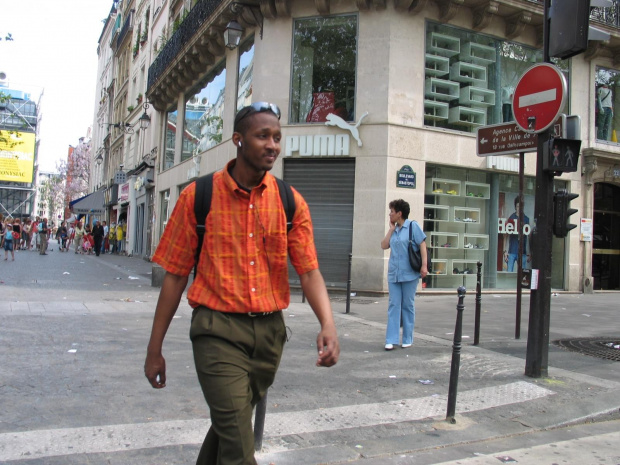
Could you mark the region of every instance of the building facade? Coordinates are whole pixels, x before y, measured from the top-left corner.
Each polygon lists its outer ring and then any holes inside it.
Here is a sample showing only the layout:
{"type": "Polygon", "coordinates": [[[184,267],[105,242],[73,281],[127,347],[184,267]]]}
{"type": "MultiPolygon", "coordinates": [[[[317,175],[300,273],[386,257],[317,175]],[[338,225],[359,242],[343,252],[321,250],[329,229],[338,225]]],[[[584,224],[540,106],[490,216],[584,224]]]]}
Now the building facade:
{"type": "MultiPolygon", "coordinates": [[[[428,290],[476,286],[476,263],[482,262],[482,289],[516,289],[515,240],[520,227],[526,236],[524,268],[531,268],[529,238],[534,225],[535,153],[524,154],[525,175],[523,185],[525,225],[516,224],[519,156],[476,156],[476,128],[513,121],[512,93],[521,75],[534,63],[541,62],[543,3],[529,0],[465,1],[261,1],[251,5],[223,0],[191,1],[119,2],[126,18],[129,10],[135,15],[132,38],[126,38],[125,48],[132,46],[124,82],[116,71],[114,107],[123,109],[139,93],[143,66],[149,66],[143,94],[150,104],[151,124],[144,138],[120,137],[110,142],[104,163],[118,164],[121,159],[128,168],[127,205],[135,205],[136,220],[129,216],[128,239],[146,256],[153,251],[181,190],[198,176],[221,168],[237,154],[230,141],[235,112],[249,102],[273,101],[282,109],[283,151],[273,173],[292,183],[307,199],[312,213],[320,265],[328,286],[345,287],[351,255],[351,283],[359,291],[386,292],[387,253],[378,246],[387,229],[387,203],[399,197],[410,202],[412,218],[423,224],[433,262],[432,272],[422,285],[428,290]],[[224,31],[233,19],[244,28],[239,46],[225,44],[224,31]],[[156,43],[148,46],[152,59],[140,60],[143,25],[156,43]]],[[[620,288],[620,209],[618,193],[620,172],[619,122],[614,115],[620,67],[612,50],[620,43],[617,16],[593,10],[594,21],[612,36],[607,44],[591,42],[587,52],[557,64],[567,81],[568,97],[564,113],[581,117],[581,153],[578,172],[556,177],[554,187],[580,195],[570,206],[580,209],[574,217],[583,227],[552,243],[552,288],[576,291],[620,288]]],[[[129,124],[136,124],[139,111],[129,114],[129,124]]],[[[116,111],[112,121],[123,121],[124,114],[116,111]]],[[[126,56],[116,48],[119,65],[126,56]]]]}
{"type": "Polygon", "coordinates": [[[38,121],[39,107],[38,103],[32,100],[30,94],[22,90],[11,88],[8,77],[4,72],[0,72],[0,213],[5,217],[24,219],[35,215],[38,132],[38,121]]]}

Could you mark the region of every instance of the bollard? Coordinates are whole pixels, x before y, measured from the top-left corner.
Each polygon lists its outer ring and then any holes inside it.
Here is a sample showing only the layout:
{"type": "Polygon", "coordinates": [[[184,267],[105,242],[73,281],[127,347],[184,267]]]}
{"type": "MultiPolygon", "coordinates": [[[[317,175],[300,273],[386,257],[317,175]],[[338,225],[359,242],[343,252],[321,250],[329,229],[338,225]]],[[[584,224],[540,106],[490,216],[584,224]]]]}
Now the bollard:
{"type": "Polygon", "coordinates": [[[475,319],[474,346],[479,344],[480,327],[481,305],[481,274],[482,262],[478,261],[477,264],[477,283],[476,287],[475,310],[475,319]]]}
{"type": "Polygon", "coordinates": [[[466,288],[461,286],[457,290],[458,295],[457,314],[454,336],[452,359],[450,376],[448,400],[447,413],[446,421],[455,424],[455,413],[457,392],[460,363],[460,358],[462,334],[462,317],[464,309],[464,305],[463,303],[466,292],[466,288]]]}
{"type": "Polygon", "coordinates": [[[302,303],[305,303],[306,301],[305,293],[302,291],[302,303]]]}
{"type": "Polygon", "coordinates": [[[351,287],[351,279],[352,257],[352,253],[349,253],[348,273],[347,288],[346,310],[345,313],[348,314],[350,313],[350,309],[351,287]]]}
{"type": "Polygon", "coordinates": [[[267,391],[263,397],[256,406],[255,418],[254,427],[254,435],[255,451],[259,452],[262,448],[262,444],[264,431],[264,425],[266,412],[267,398],[267,391]]]}

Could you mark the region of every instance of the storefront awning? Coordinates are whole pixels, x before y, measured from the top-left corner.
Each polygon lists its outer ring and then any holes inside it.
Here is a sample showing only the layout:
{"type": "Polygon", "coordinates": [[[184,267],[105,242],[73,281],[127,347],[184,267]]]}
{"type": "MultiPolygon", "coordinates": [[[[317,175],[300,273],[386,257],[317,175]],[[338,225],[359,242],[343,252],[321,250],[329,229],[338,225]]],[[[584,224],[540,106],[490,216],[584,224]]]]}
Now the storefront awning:
{"type": "Polygon", "coordinates": [[[105,212],[104,205],[104,192],[105,191],[101,190],[70,202],[70,207],[74,214],[91,214],[89,213],[101,214],[105,212]]]}

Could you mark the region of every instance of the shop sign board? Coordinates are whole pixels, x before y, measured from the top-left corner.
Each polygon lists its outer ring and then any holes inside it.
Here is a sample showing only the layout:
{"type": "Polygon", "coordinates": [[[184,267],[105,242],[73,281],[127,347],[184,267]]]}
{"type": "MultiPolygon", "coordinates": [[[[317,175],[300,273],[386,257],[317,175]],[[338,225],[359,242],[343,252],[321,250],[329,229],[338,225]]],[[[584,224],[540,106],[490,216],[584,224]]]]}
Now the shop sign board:
{"type": "MultiPolygon", "coordinates": [[[[537,134],[531,134],[524,131],[514,122],[502,123],[478,127],[476,132],[477,140],[476,150],[479,157],[486,157],[492,155],[504,155],[520,153],[537,152],[538,137],[537,134]]],[[[566,126],[566,115],[561,114],[554,123],[554,137],[560,137],[564,135],[563,131],[566,126]]]]}
{"type": "Polygon", "coordinates": [[[410,166],[404,165],[401,169],[397,171],[396,187],[416,189],[416,174],[410,166]]]}
{"type": "Polygon", "coordinates": [[[514,117],[517,124],[523,131],[530,133],[541,133],[550,127],[558,117],[565,104],[567,87],[565,77],[557,67],[548,63],[539,63],[528,69],[520,79],[515,89],[512,108],[514,117]]]}

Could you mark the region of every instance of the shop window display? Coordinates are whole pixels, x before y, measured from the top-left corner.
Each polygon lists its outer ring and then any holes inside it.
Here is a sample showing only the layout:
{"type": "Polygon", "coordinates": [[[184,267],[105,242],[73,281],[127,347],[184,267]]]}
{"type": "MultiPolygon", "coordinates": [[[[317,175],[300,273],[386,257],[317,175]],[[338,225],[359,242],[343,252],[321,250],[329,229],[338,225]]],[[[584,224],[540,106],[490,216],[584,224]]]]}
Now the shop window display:
{"type": "Polygon", "coordinates": [[[620,132],[620,121],[615,114],[616,102],[620,96],[618,92],[620,85],[620,71],[599,67],[597,67],[595,81],[595,113],[596,137],[598,141],[618,142],[618,132],[620,132]]]}
{"type": "MultiPolygon", "coordinates": [[[[468,132],[473,132],[480,126],[513,121],[512,106],[513,93],[520,78],[526,70],[534,64],[543,60],[541,51],[533,48],[455,27],[428,22],[426,32],[424,103],[424,125],[468,132]]],[[[566,61],[557,63],[567,76],[568,67],[566,61]]]]}
{"type": "Polygon", "coordinates": [[[186,160],[222,142],[223,119],[226,70],[222,63],[209,73],[204,80],[200,89],[187,100],[185,104],[183,146],[181,161],[186,160]]]}
{"type": "Polygon", "coordinates": [[[357,15],[346,15],[296,20],[294,24],[291,109],[290,116],[291,123],[318,122],[325,122],[328,114],[332,113],[346,121],[353,121],[355,117],[355,83],[357,51],[357,15]]]}
{"type": "MultiPolygon", "coordinates": [[[[518,233],[520,226],[524,231],[523,269],[531,269],[532,261],[530,240],[534,225],[534,178],[526,179],[523,196],[524,225],[518,225],[518,214],[521,206],[518,200],[518,175],[493,173],[451,167],[430,165],[427,170],[425,185],[424,230],[427,235],[427,246],[432,259],[432,268],[425,280],[426,288],[456,288],[460,286],[471,288],[476,286],[477,263],[482,262],[482,288],[515,289],[517,276],[518,242],[518,233]]],[[[554,241],[552,246],[554,266],[551,286],[563,288],[563,240],[554,241]]]]}

